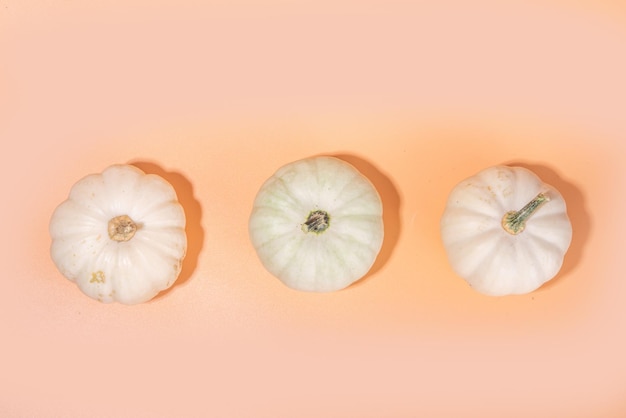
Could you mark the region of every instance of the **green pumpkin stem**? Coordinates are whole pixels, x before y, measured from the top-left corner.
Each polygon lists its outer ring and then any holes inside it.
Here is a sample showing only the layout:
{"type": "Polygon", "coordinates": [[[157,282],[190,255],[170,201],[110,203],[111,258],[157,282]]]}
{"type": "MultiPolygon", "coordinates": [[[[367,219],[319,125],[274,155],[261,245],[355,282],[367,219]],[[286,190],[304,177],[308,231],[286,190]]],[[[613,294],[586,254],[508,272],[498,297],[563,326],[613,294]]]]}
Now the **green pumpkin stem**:
{"type": "Polygon", "coordinates": [[[513,235],[516,235],[522,232],[525,228],[527,219],[542,205],[550,200],[549,196],[543,193],[539,193],[538,195],[521,209],[517,211],[510,211],[505,214],[502,220],[502,226],[504,230],[513,235]]]}

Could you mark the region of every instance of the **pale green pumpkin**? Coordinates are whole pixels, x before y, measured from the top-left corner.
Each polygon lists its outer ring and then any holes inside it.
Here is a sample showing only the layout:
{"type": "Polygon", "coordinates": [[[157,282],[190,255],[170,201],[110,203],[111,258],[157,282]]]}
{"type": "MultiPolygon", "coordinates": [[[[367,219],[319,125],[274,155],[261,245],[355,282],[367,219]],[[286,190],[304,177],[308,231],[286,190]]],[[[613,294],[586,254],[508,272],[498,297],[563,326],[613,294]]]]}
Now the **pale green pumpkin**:
{"type": "Polygon", "coordinates": [[[262,263],[266,269],[290,288],[306,291],[328,292],[343,289],[364,276],[372,267],[381,248],[384,234],[381,198],[371,182],[351,165],[335,157],[313,157],[291,163],[282,167],[263,184],[255,199],[249,221],[249,233],[251,241],[262,263]]]}

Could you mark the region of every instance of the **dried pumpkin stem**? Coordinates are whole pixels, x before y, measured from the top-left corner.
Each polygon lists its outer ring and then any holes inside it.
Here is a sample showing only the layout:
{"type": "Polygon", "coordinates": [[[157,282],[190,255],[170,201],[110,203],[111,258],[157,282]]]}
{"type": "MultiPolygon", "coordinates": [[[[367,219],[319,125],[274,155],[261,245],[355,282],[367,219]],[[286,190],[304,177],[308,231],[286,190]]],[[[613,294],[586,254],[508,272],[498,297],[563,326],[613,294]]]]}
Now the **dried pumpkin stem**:
{"type": "Polygon", "coordinates": [[[516,235],[522,232],[525,228],[526,222],[535,211],[546,202],[550,200],[549,196],[543,193],[539,193],[535,198],[518,211],[510,211],[505,214],[502,220],[502,226],[504,230],[513,235],[516,235]]]}
{"type": "Polygon", "coordinates": [[[330,216],[326,211],[320,210],[316,210],[309,213],[307,219],[302,225],[302,229],[304,233],[313,232],[319,234],[325,231],[329,226],[330,220],[330,216]]]}
{"type": "Polygon", "coordinates": [[[134,235],[137,230],[137,225],[129,216],[125,215],[121,215],[111,219],[108,224],[108,229],[109,237],[113,240],[118,242],[122,242],[129,241],[134,235]]]}

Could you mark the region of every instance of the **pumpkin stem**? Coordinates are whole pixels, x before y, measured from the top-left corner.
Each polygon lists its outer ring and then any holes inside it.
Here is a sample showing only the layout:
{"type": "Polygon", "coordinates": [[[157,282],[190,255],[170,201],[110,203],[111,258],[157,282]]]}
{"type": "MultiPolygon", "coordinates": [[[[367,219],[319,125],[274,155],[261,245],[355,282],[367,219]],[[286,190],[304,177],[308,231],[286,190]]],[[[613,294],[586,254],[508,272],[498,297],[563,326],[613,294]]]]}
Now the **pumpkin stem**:
{"type": "Polygon", "coordinates": [[[302,229],[304,233],[313,232],[319,234],[325,231],[329,226],[329,222],[330,218],[329,214],[325,211],[320,210],[316,210],[309,213],[307,220],[302,224],[302,229]]]}
{"type": "Polygon", "coordinates": [[[111,219],[108,224],[108,229],[109,237],[113,240],[118,242],[122,242],[129,241],[134,235],[137,230],[137,225],[129,216],[125,215],[121,215],[111,219]]]}
{"type": "Polygon", "coordinates": [[[513,235],[516,235],[522,232],[525,228],[527,219],[541,206],[545,203],[550,200],[549,196],[543,193],[539,193],[535,198],[518,211],[510,211],[505,214],[502,220],[502,226],[504,230],[513,235]]]}

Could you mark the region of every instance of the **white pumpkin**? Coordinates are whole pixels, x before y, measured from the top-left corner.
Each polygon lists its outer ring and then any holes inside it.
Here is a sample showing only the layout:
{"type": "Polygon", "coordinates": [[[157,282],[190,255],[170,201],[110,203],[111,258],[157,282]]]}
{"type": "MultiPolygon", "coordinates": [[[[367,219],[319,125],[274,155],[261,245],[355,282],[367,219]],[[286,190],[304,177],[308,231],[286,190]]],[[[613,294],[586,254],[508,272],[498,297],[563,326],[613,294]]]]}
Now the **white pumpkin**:
{"type": "Polygon", "coordinates": [[[560,270],[572,237],[572,227],[568,216],[564,199],[556,189],[544,183],[530,170],[520,167],[495,166],[484,170],[458,184],[450,193],[440,225],[443,243],[453,270],[467,281],[474,290],[493,296],[529,293],[554,277],[560,270]]]}
{"type": "Polygon", "coordinates": [[[178,202],[174,188],[165,179],[153,174],[146,174],[134,166],[126,165],[113,165],[99,174],[92,174],[78,181],[71,189],[68,199],[59,205],[53,213],[49,226],[51,238],[51,256],[59,271],[67,278],[76,283],[83,293],[102,302],[120,302],[126,304],[135,304],[147,301],[174,283],[180,273],[187,246],[185,228],[186,218],[182,207],[178,202]]]}
{"type": "Polygon", "coordinates": [[[343,289],[364,276],[371,268],[381,248],[384,236],[381,198],[371,182],[350,164],[337,158],[323,156],[309,158],[294,162],[282,167],[262,185],[255,199],[249,222],[249,236],[264,267],[291,289],[307,291],[328,292],[343,289]]]}

